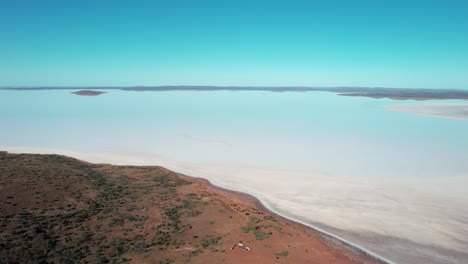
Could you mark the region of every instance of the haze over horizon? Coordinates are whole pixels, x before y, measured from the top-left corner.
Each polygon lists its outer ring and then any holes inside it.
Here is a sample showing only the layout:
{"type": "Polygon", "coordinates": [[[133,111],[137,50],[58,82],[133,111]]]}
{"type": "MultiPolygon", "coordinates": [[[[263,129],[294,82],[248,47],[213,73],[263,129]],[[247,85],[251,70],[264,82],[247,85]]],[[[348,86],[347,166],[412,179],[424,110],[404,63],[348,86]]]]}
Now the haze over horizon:
{"type": "Polygon", "coordinates": [[[297,86],[320,87],[349,86],[411,88],[441,88],[468,89],[468,2],[464,1],[394,1],[385,3],[373,1],[316,1],[312,3],[301,1],[278,2],[264,1],[238,1],[231,3],[215,1],[144,1],[132,2],[118,1],[106,2],[82,1],[70,3],[55,0],[37,1],[20,0],[0,2],[0,29],[2,33],[0,44],[0,87],[11,86],[124,86],[197,85],[230,86],[297,86]]]}

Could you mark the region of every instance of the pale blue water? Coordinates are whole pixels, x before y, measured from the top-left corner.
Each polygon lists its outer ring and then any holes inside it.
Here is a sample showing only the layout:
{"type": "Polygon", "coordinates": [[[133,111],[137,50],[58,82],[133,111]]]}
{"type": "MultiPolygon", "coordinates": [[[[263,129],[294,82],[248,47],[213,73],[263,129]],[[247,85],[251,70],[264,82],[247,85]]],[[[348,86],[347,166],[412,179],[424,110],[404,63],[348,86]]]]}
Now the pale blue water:
{"type": "MultiPolygon", "coordinates": [[[[0,91],[0,146],[68,150],[86,153],[114,154],[123,153],[133,156],[161,156],[168,159],[195,164],[207,164],[293,170],[304,172],[319,171],[327,175],[352,182],[400,180],[410,185],[416,182],[457,182],[466,180],[468,175],[468,121],[418,116],[385,110],[384,105],[408,103],[384,99],[377,100],[368,98],[343,97],[324,92],[288,93],[229,91],[203,92],[134,92],[113,90],[106,94],[93,97],[74,96],[67,90],[53,91],[0,91]]],[[[463,203],[468,200],[467,195],[459,194],[456,186],[447,185],[447,190],[437,190],[442,206],[453,207],[450,200],[448,205],[444,198],[453,198],[452,187],[456,194],[456,201],[463,203]]],[[[291,209],[291,214],[312,222],[323,222],[331,215],[297,214],[291,209]]],[[[320,198],[307,200],[312,211],[317,201],[326,209],[327,201],[320,198]]],[[[274,209],[273,199],[279,192],[262,190],[274,209]]],[[[468,232],[465,225],[457,226],[458,222],[453,224],[453,232],[468,232]]],[[[417,263],[402,253],[402,257],[393,259],[407,263],[417,263]]],[[[449,240],[440,247],[460,250],[461,245],[451,245],[449,240]]],[[[291,192],[307,196],[307,191],[291,188],[291,192]]],[[[307,178],[290,176],[289,181],[307,181],[307,178]]],[[[411,238],[411,226],[400,237],[411,238]]],[[[354,231],[352,223],[341,224],[337,222],[333,227],[342,228],[349,224],[354,231]]],[[[383,218],[369,225],[385,224],[383,218]]],[[[386,234],[392,235],[393,230],[389,227],[386,234]]],[[[359,199],[370,200],[374,199],[366,196],[359,199]]],[[[428,244],[439,246],[437,242],[432,241],[428,244]]],[[[424,196],[432,197],[429,190],[424,196]]],[[[433,263],[443,263],[435,258],[433,263]]],[[[430,217],[431,209],[425,209],[430,217]]],[[[384,248],[379,254],[386,255],[384,248]]],[[[372,187],[377,194],[381,191],[372,187]]],[[[384,228],[375,226],[372,230],[384,228]]],[[[401,218],[409,217],[402,213],[401,218]]],[[[384,256],[392,260],[392,256],[384,256]]]]}
{"type": "Polygon", "coordinates": [[[318,168],[334,174],[356,174],[373,177],[444,177],[463,174],[468,171],[468,122],[464,121],[409,115],[386,110],[383,105],[401,103],[397,101],[342,97],[329,93],[316,92],[302,93],[228,92],[135,92],[114,91],[97,97],[82,97],[73,95],[68,91],[0,91],[0,119],[4,128],[0,132],[0,145],[13,146],[70,148],[93,151],[103,148],[159,154],[182,160],[250,164],[270,167],[273,162],[279,168],[318,168]],[[245,152],[247,146],[251,151],[245,152]]]}

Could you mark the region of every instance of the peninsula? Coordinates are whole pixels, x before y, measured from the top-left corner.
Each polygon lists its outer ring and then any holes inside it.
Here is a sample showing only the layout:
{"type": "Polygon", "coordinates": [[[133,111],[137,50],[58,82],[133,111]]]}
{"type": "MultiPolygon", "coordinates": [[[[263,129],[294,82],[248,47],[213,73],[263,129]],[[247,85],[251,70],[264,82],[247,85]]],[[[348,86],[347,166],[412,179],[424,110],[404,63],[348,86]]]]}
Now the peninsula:
{"type": "Polygon", "coordinates": [[[160,167],[117,166],[105,164],[92,164],[59,155],[15,154],[0,151],[1,183],[0,226],[0,258],[8,263],[23,263],[34,258],[37,262],[146,263],[310,263],[336,263],[341,264],[364,263],[381,263],[362,252],[326,237],[317,231],[280,217],[268,211],[253,197],[215,187],[205,180],[187,177],[160,167]]]}

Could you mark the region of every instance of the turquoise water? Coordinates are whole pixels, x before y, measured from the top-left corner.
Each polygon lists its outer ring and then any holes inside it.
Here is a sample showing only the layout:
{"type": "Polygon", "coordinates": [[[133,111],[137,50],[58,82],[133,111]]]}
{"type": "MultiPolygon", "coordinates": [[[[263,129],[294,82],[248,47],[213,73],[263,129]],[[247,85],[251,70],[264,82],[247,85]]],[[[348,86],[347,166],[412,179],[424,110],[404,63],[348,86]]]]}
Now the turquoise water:
{"type": "MultiPolygon", "coordinates": [[[[390,111],[383,107],[387,105],[412,103],[381,99],[341,97],[328,92],[270,92],[222,91],[206,92],[186,91],[164,92],[134,92],[113,90],[97,97],[85,97],[73,95],[67,90],[52,91],[0,91],[0,146],[6,148],[55,149],[90,154],[96,153],[111,156],[126,155],[128,163],[135,163],[139,158],[158,157],[196,167],[192,175],[206,177],[221,185],[258,194],[269,206],[306,222],[327,224],[333,228],[357,232],[373,232],[410,240],[419,245],[427,241],[427,236],[415,238],[421,232],[433,238],[449,234],[441,242],[431,241],[422,246],[433,246],[460,252],[468,236],[465,210],[455,207],[467,204],[468,198],[459,184],[468,182],[468,121],[419,116],[390,111]],[[283,176],[292,184],[266,187],[264,183],[273,184],[266,176],[253,179],[255,169],[269,170],[268,175],[278,175],[278,182],[283,176]],[[399,228],[386,223],[386,210],[400,217],[394,221],[408,221],[409,225],[399,228]],[[437,228],[417,226],[416,213],[437,222],[437,228]],[[228,167],[253,174],[246,178],[229,173],[228,167]],[[350,205],[346,214],[339,208],[350,201],[348,194],[360,202],[350,205]],[[401,202],[397,205],[387,203],[383,198],[388,196],[401,202]],[[368,221],[369,229],[360,227],[358,222],[368,221]],[[387,186],[400,186],[401,194],[387,186]],[[329,196],[332,191],[337,191],[336,197],[329,196]],[[450,226],[450,230],[442,230],[442,226],[450,226]],[[459,234],[451,240],[452,232],[459,234]],[[419,196],[411,195],[415,189],[419,196]],[[332,178],[326,187],[323,183],[332,178]],[[430,204],[423,208],[420,204],[430,204]],[[348,217],[358,215],[356,219],[348,217]]],[[[403,263],[418,263],[413,260],[437,263],[443,263],[448,259],[437,256],[414,257],[402,252],[396,257],[393,251],[373,247],[369,241],[362,241],[343,231],[341,235],[391,260],[403,263]]],[[[462,263],[464,257],[453,253],[453,263],[462,263]]]]}
{"type": "Polygon", "coordinates": [[[225,92],[132,92],[116,91],[97,97],[83,97],[72,95],[67,91],[1,91],[0,96],[0,117],[4,127],[0,133],[2,145],[15,146],[67,148],[71,147],[86,151],[94,151],[102,148],[162,155],[181,160],[250,164],[270,167],[272,163],[281,168],[319,168],[333,174],[378,177],[444,177],[465,174],[468,170],[468,122],[464,121],[407,115],[386,110],[383,106],[398,103],[397,101],[342,97],[329,93],[313,92],[303,93],[225,92]],[[342,168],[336,168],[335,164],[343,164],[342,168]],[[245,152],[247,146],[251,151],[245,152]]]}

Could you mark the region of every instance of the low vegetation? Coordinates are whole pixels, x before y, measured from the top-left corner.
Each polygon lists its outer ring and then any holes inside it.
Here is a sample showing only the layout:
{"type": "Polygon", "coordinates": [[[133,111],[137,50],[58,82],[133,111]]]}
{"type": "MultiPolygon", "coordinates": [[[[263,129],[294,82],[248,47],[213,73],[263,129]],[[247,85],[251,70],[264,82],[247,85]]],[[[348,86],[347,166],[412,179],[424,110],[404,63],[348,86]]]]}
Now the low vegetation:
{"type": "MultiPolygon", "coordinates": [[[[181,247],[186,243],[184,233],[193,227],[186,220],[201,214],[197,207],[200,203],[196,194],[181,195],[177,188],[191,183],[164,169],[126,166],[93,165],[73,159],[55,155],[16,155],[0,152],[0,174],[1,194],[0,204],[0,258],[3,263],[76,263],[80,262],[103,263],[123,263],[130,260],[128,255],[159,251],[160,259],[155,263],[172,263],[172,260],[165,257],[164,251],[181,247]]],[[[221,236],[209,236],[200,241],[199,248],[208,248],[220,242],[221,236]]]]}
{"type": "Polygon", "coordinates": [[[263,219],[268,221],[264,221],[259,218],[255,217],[250,217],[248,222],[247,225],[241,227],[242,232],[247,233],[251,232],[253,233],[256,240],[263,240],[270,237],[273,234],[272,229],[278,230],[282,230],[275,218],[268,216],[263,219]],[[263,223],[263,222],[268,222],[264,224],[263,223]]]}
{"type": "Polygon", "coordinates": [[[276,253],[276,256],[281,257],[286,257],[290,254],[289,253],[288,251],[282,251],[278,253],[276,253]]]}

